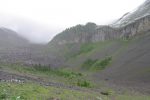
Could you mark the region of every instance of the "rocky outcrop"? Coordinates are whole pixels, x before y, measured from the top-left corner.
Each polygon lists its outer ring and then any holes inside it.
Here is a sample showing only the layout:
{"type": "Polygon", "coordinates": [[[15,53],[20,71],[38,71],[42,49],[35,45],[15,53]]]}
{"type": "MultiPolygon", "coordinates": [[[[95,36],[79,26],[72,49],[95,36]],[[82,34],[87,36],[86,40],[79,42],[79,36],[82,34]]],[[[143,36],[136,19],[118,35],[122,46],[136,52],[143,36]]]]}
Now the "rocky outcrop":
{"type": "Polygon", "coordinates": [[[90,42],[96,42],[100,41],[109,40],[113,39],[118,38],[119,34],[119,30],[115,28],[108,26],[101,26],[97,28],[95,34],[93,34],[91,38],[93,39],[91,39],[92,41],[90,42]]]}
{"type": "Polygon", "coordinates": [[[121,32],[120,30],[121,36],[122,37],[129,37],[139,34],[141,34],[150,30],[150,15],[148,15],[143,17],[139,19],[138,19],[133,22],[128,24],[128,25],[125,26],[120,28],[121,32]]]}
{"type": "Polygon", "coordinates": [[[101,27],[97,29],[97,32],[93,35],[92,40],[94,42],[102,41],[107,40],[115,39],[120,38],[129,38],[136,35],[144,33],[150,30],[150,15],[148,15],[143,17],[139,19],[137,19],[135,20],[130,23],[129,23],[125,26],[120,27],[106,26],[101,27]]]}

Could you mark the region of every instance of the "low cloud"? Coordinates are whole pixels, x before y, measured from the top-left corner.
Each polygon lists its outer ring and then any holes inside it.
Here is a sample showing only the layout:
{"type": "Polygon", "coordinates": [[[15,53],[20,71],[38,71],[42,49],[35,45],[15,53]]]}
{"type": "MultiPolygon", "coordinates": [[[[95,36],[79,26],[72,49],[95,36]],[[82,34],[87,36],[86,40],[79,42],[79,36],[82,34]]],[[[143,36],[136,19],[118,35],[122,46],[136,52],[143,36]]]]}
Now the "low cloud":
{"type": "Polygon", "coordinates": [[[36,43],[46,43],[50,41],[54,36],[62,30],[62,29],[57,28],[59,29],[54,28],[51,26],[42,25],[38,23],[36,23],[30,20],[25,20],[20,18],[9,16],[1,15],[0,18],[0,27],[4,27],[12,30],[16,32],[20,35],[24,37],[30,41],[36,43]]]}

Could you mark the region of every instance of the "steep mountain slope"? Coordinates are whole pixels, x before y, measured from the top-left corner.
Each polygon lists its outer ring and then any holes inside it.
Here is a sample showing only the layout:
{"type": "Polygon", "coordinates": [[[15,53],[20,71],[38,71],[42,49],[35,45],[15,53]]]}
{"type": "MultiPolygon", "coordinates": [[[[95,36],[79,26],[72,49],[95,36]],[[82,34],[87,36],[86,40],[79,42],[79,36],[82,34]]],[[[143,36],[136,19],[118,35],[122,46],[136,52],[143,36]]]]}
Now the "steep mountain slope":
{"type": "MultiPolygon", "coordinates": [[[[117,47],[120,45],[116,44],[118,45],[115,47],[109,47],[112,48],[110,49],[115,48],[117,50],[109,55],[112,56],[112,61],[111,63],[107,68],[100,72],[95,75],[97,76],[93,76],[100,80],[105,80],[110,82],[113,84],[115,84],[123,86],[130,87],[148,92],[149,94],[150,85],[149,87],[150,82],[150,78],[149,80],[150,75],[149,70],[150,72],[150,61],[149,63],[150,55],[150,44],[149,46],[150,38],[150,32],[146,33],[144,33],[144,34],[133,39],[128,41],[125,45],[120,46],[120,48],[118,49],[116,47],[117,47]]],[[[108,51],[108,49],[105,50],[108,51]]]]}
{"type": "Polygon", "coordinates": [[[62,62],[61,66],[67,66],[76,70],[83,70],[83,66],[93,67],[94,66],[99,67],[103,67],[101,69],[94,73],[91,78],[95,81],[107,81],[111,83],[114,83],[119,85],[128,87],[128,85],[135,88],[141,90],[145,90],[148,94],[150,91],[150,78],[149,80],[150,74],[149,72],[150,68],[150,63],[149,61],[150,57],[149,52],[150,54],[150,44],[149,46],[150,38],[150,13],[149,15],[150,0],[148,0],[143,4],[135,11],[131,13],[126,15],[113,24],[105,26],[99,26],[93,23],[89,23],[85,25],[78,25],[74,27],[67,29],[61,33],[56,36],[49,44],[50,53],[62,62]],[[111,60],[108,65],[105,60],[107,57],[111,57],[111,60]]]}

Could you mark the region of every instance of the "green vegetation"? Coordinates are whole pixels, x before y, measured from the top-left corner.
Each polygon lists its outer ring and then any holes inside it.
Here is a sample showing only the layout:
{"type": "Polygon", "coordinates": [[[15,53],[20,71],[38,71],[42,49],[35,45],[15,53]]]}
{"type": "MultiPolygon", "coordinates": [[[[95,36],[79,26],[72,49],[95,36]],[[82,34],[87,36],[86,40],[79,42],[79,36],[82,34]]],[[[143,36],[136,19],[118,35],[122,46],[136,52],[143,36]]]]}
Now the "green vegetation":
{"type": "Polygon", "coordinates": [[[79,72],[75,72],[68,69],[63,68],[57,69],[55,67],[55,69],[48,66],[43,66],[39,64],[39,65],[30,66],[29,68],[29,66],[25,66],[17,64],[9,64],[11,65],[5,64],[7,65],[3,65],[3,69],[12,70],[10,71],[14,73],[18,73],[18,72],[25,75],[29,75],[35,77],[33,76],[43,77],[43,79],[48,80],[50,80],[52,82],[58,82],[58,83],[60,82],[67,85],[79,86],[82,87],[91,88],[93,85],[94,87],[93,83],[88,80],[87,79],[85,75],[79,72]],[[83,80],[85,81],[82,81],[83,80]]]}
{"type": "MultiPolygon", "coordinates": [[[[90,91],[91,90],[87,91],[73,90],[68,89],[60,88],[49,86],[45,86],[39,85],[35,83],[21,83],[23,84],[16,83],[12,83],[0,82],[0,100],[56,100],[54,99],[63,100],[114,100],[112,99],[117,100],[150,100],[150,96],[141,95],[137,94],[120,94],[112,93],[108,95],[104,95],[98,92],[90,91]]],[[[109,92],[103,92],[107,94],[109,92]]]]}
{"type": "Polygon", "coordinates": [[[82,73],[74,72],[73,71],[61,68],[60,69],[52,68],[48,66],[43,66],[39,64],[39,65],[28,66],[24,66],[15,64],[10,64],[12,65],[6,65],[7,67],[22,73],[28,73],[37,74],[41,74],[50,75],[48,76],[52,75],[66,78],[72,78],[81,77],[84,75],[82,73]]]}
{"type": "Polygon", "coordinates": [[[82,73],[76,73],[72,71],[63,69],[55,69],[48,66],[42,66],[39,64],[40,65],[35,65],[30,68],[29,68],[26,70],[33,71],[37,71],[43,73],[47,73],[58,76],[68,78],[74,78],[82,76],[82,73]]]}
{"type": "Polygon", "coordinates": [[[93,68],[97,70],[101,70],[105,69],[106,66],[112,61],[112,57],[107,57],[101,60],[96,61],[96,63],[94,63],[93,68]]]}
{"type": "Polygon", "coordinates": [[[0,82],[0,100],[53,100],[57,99],[62,100],[86,100],[90,98],[92,100],[97,100],[96,97],[100,94],[93,92],[84,92],[72,90],[67,89],[59,88],[48,86],[42,86],[35,83],[26,83],[22,84],[14,83],[10,83],[0,82]]]}
{"type": "Polygon", "coordinates": [[[97,70],[101,70],[105,69],[108,65],[108,63],[109,65],[112,60],[112,57],[107,57],[101,60],[99,60],[95,59],[97,60],[88,59],[82,64],[82,68],[87,69],[97,70]]]}
{"type": "Polygon", "coordinates": [[[66,79],[69,84],[70,82],[70,85],[81,86],[79,87],[84,87],[88,88],[92,86],[92,83],[89,81],[88,81],[85,79],[83,74],[81,73],[74,72],[69,70],[63,69],[53,69],[47,66],[35,65],[36,66],[31,66],[33,67],[26,69],[29,71],[34,72],[32,71],[46,74],[49,76],[53,76],[54,75],[56,77],[61,77],[65,78],[65,81],[66,79]],[[85,81],[82,81],[83,80],[85,81]]]}
{"type": "Polygon", "coordinates": [[[102,91],[101,94],[103,95],[110,96],[114,94],[114,91],[110,90],[106,90],[108,91],[102,91]]]}
{"type": "Polygon", "coordinates": [[[86,88],[91,87],[91,83],[89,81],[85,80],[78,80],[77,85],[81,87],[88,87],[86,88]]]}
{"type": "MultiPolygon", "coordinates": [[[[28,82],[23,83],[7,82],[0,82],[0,100],[37,100],[38,97],[38,100],[51,100],[59,98],[57,99],[60,100],[89,100],[87,99],[94,100],[114,100],[112,99],[119,100],[149,100],[150,98],[150,96],[147,96],[139,94],[138,95],[128,92],[130,93],[116,94],[118,93],[112,90],[103,88],[102,92],[94,91],[91,90],[94,89],[93,84],[85,78],[84,79],[84,75],[80,73],[70,71],[66,69],[59,70],[57,69],[47,68],[45,65],[44,69],[41,65],[36,65],[31,67],[23,66],[22,66],[18,64],[12,64],[10,65],[6,64],[8,65],[3,65],[2,67],[3,71],[4,69],[12,72],[17,74],[20,73],[30,75],[32,78],[33,74],[35,76],[37,76],[43,79],[47,77],[51,77],[51,74],[56,80],[58,79],[62,79],[61,81],[62,84],[63,82],[62,80],[66,80],[70,85],[70,80],[72,83],[72,85],[80,86],[81,87],[85,87],[80,89],[82,90],[75,90],[73,88],[67,89],[67,88],[51,86],[39,85],[38,83],[34,82],[31,83],[30,81],[28,82]]],[[[101,60],[103,62],[102,65],[106,65],[106,62],[111,60],[108,60],[109,57],[106,57],[105,59],[101,60]]],[[[96,60],[95,64],[97,62],[96,60]]]]}

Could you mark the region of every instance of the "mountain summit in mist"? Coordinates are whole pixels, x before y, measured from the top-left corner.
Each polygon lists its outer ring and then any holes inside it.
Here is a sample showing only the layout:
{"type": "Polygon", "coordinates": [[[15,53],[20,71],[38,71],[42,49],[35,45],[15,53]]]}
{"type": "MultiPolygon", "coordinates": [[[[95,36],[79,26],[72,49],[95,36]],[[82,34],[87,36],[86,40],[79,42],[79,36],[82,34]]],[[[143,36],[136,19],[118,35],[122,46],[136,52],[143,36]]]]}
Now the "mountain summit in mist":
{"type": "Polygon", "coordinates": [[[17,46],[21,46],[29,44],[29,41],[21,36],[19,35],[15,32],[9,29],[5,28],[0,28],[0,44],[1,48],[4,46],[8,47],[7,48],[11,47],[15,46],[13,47],[17,46]]]}

